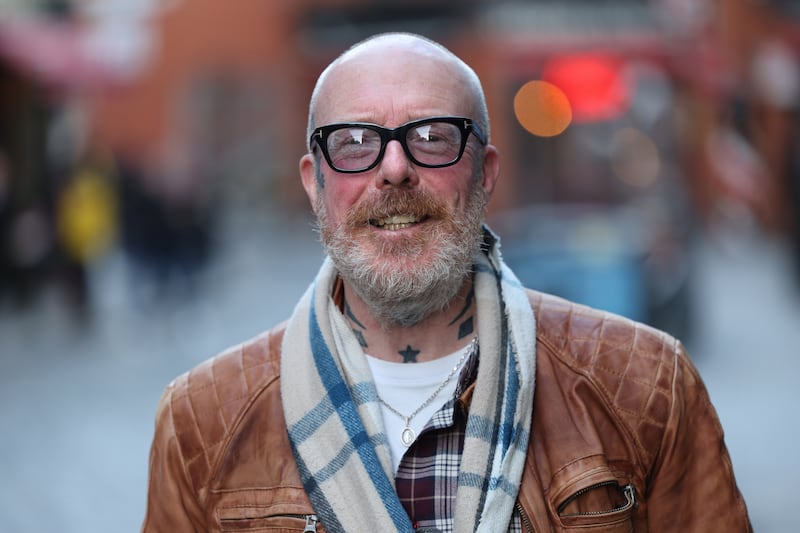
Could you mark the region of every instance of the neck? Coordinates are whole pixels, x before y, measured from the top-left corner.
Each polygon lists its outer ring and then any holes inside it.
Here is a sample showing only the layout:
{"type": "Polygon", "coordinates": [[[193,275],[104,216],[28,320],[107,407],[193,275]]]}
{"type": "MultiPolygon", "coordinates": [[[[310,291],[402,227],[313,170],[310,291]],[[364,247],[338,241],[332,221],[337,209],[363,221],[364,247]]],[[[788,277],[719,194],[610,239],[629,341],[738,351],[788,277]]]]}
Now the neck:
{"type": "Polygon", "coordinates": [[[446,308],[430,315],[417,324],[406,327],[383,323],[371,312],[366,304],[343,280],[334,297],[365,352],[375,357],[392,362],[412,363],[430,361],[448,355],[470,343],[477,332],[477,319],[472,278],[466,280],[457,294],[446,308]]]}

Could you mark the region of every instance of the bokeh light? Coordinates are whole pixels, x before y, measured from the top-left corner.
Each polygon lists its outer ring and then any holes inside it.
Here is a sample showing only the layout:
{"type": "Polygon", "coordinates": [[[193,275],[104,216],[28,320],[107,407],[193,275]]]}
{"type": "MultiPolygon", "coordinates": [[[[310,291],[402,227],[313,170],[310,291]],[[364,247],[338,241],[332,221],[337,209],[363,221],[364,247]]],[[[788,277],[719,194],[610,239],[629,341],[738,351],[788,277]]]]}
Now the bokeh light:
{"type": "Polygon", "coordinates": [[[527,83],[520,88],[514,98],[514,112],[518,121],[526,130],[535,135],[545,137],[552,137],[560,134],[568,127],[572,120],[572,111],[570,102],[562,90],[553,84],[542,80],[535,80],[527,83]]]}
{"type": "Polygon", "coordinates": [[[588,53],[561,55],[551,58],[543,69],[542,79],[559,87],[570,101],[575,122],[593,122],[610,120],[618,117],[626,112],[630,104],[630,93],[629,82],[622,61],[610,54],[599,52],[586,52],[588,53]]]}

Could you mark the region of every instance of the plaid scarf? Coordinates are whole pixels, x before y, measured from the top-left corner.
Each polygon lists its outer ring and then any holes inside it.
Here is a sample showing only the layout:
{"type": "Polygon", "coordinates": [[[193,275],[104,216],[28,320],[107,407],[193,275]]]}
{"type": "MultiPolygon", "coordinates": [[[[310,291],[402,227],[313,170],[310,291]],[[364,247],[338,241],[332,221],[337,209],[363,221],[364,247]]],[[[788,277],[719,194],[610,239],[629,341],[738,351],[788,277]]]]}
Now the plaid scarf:
{"type": "MultiPolygon", "coordinates": [[[[351,532],[379,528],[386,531],[413,532],[413,527],[395,492],[388,440],[384,430],[377,392],[361,347],[330,296],[338,273],[328,257],[291,316],[282,345],[281,392],[288,433],[301,480],[321,523],[331,532],[351,532]]],[[[507,530],[517,495],[527,449],[531,421],[535,370],[535,325],[532,311],[522,286],[500,257],[497,241],[487,227],[485,252],[476,255],[475,286],[481,357],[468,419],[455,505],[455,531],[497,532],[507,530]]]]}

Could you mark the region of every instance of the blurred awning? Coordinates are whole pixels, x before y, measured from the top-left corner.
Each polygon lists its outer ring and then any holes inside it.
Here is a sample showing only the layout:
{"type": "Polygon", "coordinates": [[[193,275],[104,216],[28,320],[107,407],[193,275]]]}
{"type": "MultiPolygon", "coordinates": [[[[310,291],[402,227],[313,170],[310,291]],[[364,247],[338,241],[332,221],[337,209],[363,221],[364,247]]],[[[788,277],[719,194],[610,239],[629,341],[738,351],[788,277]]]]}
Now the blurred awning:
{"type": "Polygon", "coordinates": [[[102,87],[117,82],[114,72],[93,55],[87,43],[84,30],[79,26],[71,23],[28,20],[18,20],[0,19],[0,60],[7,62],[16,70],[50,88],[61,90],[82,90],[102,87]]]}

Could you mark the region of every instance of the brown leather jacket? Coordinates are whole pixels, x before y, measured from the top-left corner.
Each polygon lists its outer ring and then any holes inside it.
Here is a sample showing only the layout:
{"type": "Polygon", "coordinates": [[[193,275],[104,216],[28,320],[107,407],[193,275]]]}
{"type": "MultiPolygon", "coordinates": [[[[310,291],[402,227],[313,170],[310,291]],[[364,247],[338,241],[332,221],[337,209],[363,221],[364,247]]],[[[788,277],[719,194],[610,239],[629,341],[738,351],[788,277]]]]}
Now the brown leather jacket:
{"type": "MultiPolygon", "coordinates": [[[[744,502],[738,490],[718,419],[700,377],[679,343],[667,335],[642,325],[532,291],[528,292],[537,320],[537,366],[532,435],[517,506],[527,532],[752,532],[744,502]]],[[[148,506],[143,532],[178,533],[193,531],[305,531],[324,531],[323,524],[314,525],[313,508],[301,485],[286,433],[280,397],[280,349],[283,325],[204,363],[170,384],[159,405],[150,461],[148,506]]],[[[364,531],[373,531],[378,524],[365,525],[364,531]]]]}

